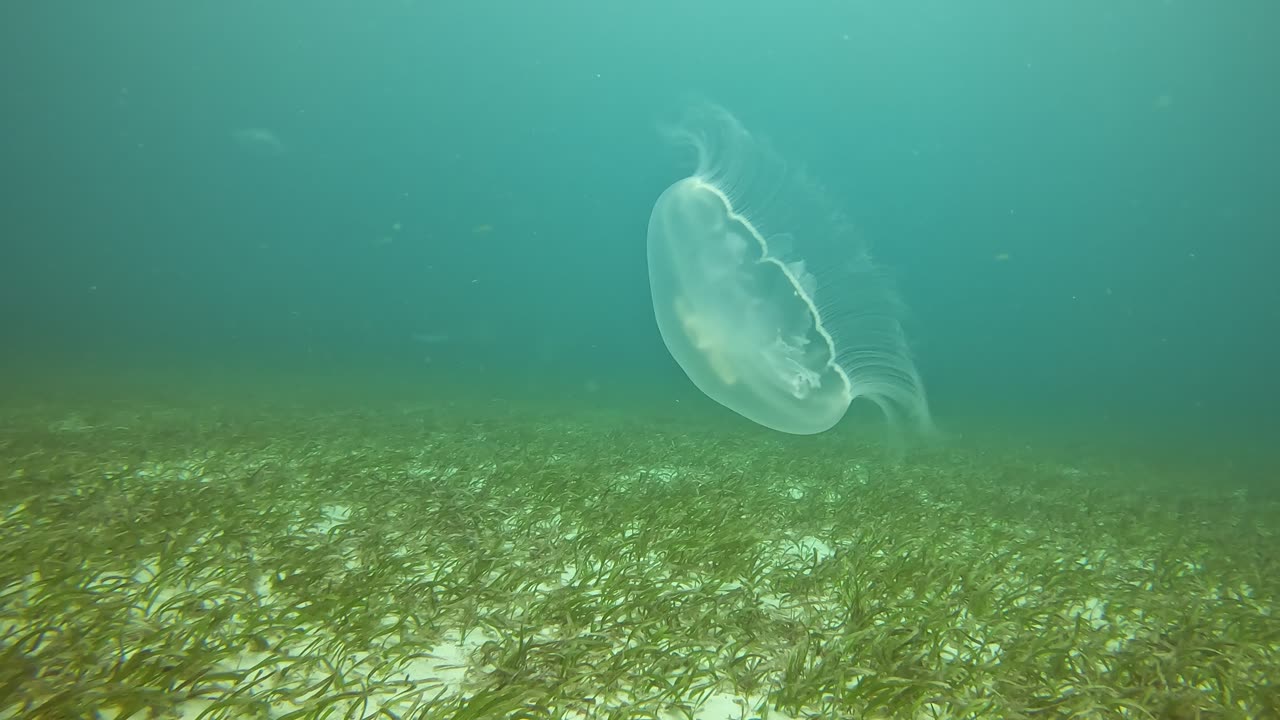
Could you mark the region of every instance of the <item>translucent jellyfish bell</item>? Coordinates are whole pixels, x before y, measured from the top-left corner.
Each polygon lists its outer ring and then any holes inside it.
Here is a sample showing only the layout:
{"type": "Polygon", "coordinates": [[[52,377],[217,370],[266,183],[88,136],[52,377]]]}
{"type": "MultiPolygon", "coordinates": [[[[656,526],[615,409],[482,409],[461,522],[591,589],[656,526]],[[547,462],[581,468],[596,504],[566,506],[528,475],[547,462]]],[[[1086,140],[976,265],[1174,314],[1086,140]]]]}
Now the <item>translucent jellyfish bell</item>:
{"type": "Polygon", "coordinates": [[[654,204],[648,228],[648,260],[653,304],[659,330],[672,356],[702,393],[758,424],[787,433],[813,434],[832,428],[858,396],[877,402],[895,428],[905,423],[927,432],[932,428],[924,390],[900,326],[900,306],[892,289],[840,215],[828,206],[819,188],[794,168],[788,168],[764,142],[750,134],[723,108],[702,103],[670,132],[675,141],[691,146],[697,153],[697,171],[667,188],[654,204]]]}

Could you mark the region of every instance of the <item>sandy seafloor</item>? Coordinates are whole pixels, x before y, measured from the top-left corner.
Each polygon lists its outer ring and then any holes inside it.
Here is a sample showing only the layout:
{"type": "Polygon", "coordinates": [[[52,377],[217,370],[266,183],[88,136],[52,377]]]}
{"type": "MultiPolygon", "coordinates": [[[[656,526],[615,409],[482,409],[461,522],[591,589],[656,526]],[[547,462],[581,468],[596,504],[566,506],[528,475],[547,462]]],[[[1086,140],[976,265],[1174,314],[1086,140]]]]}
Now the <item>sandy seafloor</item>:
{"type": "Polygon", "coordinates": [[[961,440],[892,457],[852,428],[796,439],[702,412],[640,411],[597,398],[579,404],[462,388],[364,390],[349,377],[302,382],[273,378],[193,385],[178,378],[92,378],[16,385],[0,406],[0,717],[31,718],[1055,718],[1280,718],[1280,503],[1265,463],[1189,462],[1156,451],[1110,452],[961,440]]]}

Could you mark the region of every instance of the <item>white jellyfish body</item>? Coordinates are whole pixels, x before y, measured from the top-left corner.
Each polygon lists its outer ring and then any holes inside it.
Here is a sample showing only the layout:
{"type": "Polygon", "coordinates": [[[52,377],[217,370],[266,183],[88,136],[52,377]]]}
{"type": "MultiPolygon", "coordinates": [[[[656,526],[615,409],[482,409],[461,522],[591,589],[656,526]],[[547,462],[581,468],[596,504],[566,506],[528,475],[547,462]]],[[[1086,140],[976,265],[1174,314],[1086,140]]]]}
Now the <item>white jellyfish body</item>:
{"type": "Polygon", "coordinates": [[[696,173],[669,186],[655,202],[648,228],[648,260],[653,304],[659,330],[670,353],[691,380],[707,396],[747,418],[772,429],[795,434],[817,434],[837,424],[855,398],[865,397],[877,403],[896,428],[906,423],[927,432],[932,428],[923,386],[903,336],[895,293],[839,214],[827,205],[819,188],[798,171],[787,167],[765,143],[750,134],[724,108],[700,103],[672,133],[673,139],[691,146],[699,156],[696,173]]]}

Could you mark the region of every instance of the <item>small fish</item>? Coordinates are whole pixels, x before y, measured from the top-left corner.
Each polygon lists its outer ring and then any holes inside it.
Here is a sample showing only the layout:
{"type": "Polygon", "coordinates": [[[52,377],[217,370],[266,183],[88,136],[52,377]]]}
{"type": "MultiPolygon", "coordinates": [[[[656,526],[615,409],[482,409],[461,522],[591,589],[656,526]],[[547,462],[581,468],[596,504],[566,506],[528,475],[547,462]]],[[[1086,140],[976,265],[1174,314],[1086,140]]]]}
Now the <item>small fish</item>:
{"type": "Polygon", "coordinates": [[[264,128],[242,128],[232,132],[232,138],[241,148],[247,151],[263,155],[279,155],[285,151],[285,146],[279,137],[271,130],[264,128]]]}
{"type": "Polygon", "coordinates": [[[449,342],[450,338],[448,334],[442,333],[414,332],[411,336],[412,340],[420,344],[427,345],[439,345],[449,342]]]}

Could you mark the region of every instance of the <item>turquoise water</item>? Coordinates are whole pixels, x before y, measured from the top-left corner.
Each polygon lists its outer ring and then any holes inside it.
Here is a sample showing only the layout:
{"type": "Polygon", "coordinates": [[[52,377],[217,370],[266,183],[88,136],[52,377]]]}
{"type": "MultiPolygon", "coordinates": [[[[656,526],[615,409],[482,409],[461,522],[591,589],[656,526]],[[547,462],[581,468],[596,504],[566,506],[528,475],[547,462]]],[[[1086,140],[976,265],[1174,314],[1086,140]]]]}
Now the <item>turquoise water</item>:
{"type": "Polygon", "coordinates": [[[453,368],[595,387],[642,386],[677,395],[686,381],[661,346],[647,295],[644,242],[647,214],[662,189],[688,172],[683,156],[666,149],[655,127],[678,114],[689,91],[712,96],[815,173],[893,276],[910,309],[907,327],[940,424],[956,432],[976,423],[1123,436],[1139,432],[1177,442],[1269,437],[1275,426],[1276,307],[1277,155],[1272,128],[1280,125],[1280,90],[1270,80],[1280,52],[1262,30],[1280,20],[1275,4],[1101,3],[1010,8],[1002,3],[783,4],[399,3],[313,8],[304,13],[245,2],[178,10],[157,3],[65,13],[56,6],[6,7],[6,205],[0,297],[8,364],[178,366],[214,363],[311,369],[337,367],[431,375],[453,368]]]}

